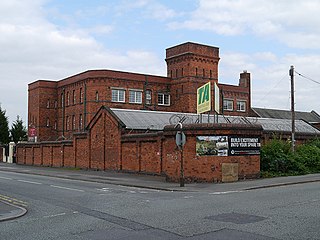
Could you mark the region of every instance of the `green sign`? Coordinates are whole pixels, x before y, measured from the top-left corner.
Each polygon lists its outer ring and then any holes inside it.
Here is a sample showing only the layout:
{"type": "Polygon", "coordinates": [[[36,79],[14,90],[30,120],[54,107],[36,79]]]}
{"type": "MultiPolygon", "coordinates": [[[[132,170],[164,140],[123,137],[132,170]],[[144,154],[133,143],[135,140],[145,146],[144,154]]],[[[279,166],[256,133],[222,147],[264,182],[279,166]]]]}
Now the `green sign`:
{"type": "Polygon", "coordinates": [[[197,91],[197,114],[202,114],[200,113],[206,112],[211,110],[211,87],[210,82],[209,82],[204,85],[198,88],[197,91]]]}

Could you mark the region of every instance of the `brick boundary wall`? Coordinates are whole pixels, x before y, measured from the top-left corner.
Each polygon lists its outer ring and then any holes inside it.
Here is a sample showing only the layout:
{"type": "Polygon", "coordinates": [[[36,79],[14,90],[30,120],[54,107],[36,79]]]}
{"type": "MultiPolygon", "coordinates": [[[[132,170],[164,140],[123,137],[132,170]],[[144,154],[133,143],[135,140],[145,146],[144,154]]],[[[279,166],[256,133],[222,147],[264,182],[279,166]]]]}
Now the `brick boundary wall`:
{"type": "MultiPolygon", "coordinates": [[[[117,148],[112,147],[108,148],[109,140],[104,140],[106,145],[96,148],[92,148],[92,138],[97,138],[104,139],[108,137],[103,132],[99,137],[96,132],[101,131],[101,124],[95,124],[88,133],[75,134],[72,141],[29,143],[19,144],[17,149],[17,163],[21,164],[41,166],[107,170],[158,175],[165,175],[168,181],[179,182],[180,172],[181,151],[177,147],[175,141],[175,135],[177,130],[172,126],[167,126],[163,131],[150,133],[128,134],[122,133],[120,139],[114,138],[113,143],[117,148]],[[91,158],[99,154],[107,156],[103,159],[99,160],[91,158]],[[112,156],[120,156],[115,160],[112,156]],[[106,151],[105,155],[100,151],[106,151]],[[119,149],[118,153],[115,149],[119,149]]],[[[261,126],[249,125],[251,126],[228,124],[196,124],[183,126],[187,141],[183,149],[184,169],[185,177],[187,182],[221,182],[223,178],[222,173],[222,168],[223,164],[235,164],[238,169],[238,178],[241,179],[259,177],[260,171],[260,155],[230,156],[223,157],[219,156],[196,156],[196,136],[256,136],[260,137],[262,132],[261,126]]],[[[107,116],[101,115],[101,123],[107,119],[107,116]]]]}

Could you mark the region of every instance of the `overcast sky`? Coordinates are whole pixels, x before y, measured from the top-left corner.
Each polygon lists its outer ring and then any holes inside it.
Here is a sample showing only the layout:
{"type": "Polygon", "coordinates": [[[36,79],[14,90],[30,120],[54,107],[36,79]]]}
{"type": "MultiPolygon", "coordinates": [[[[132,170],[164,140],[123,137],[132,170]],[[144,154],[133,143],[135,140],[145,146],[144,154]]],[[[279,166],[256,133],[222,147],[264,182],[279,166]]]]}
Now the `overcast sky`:
{"type": "Polygon", "coordinates": [[[257,107],[284,109],[290,109],[290,78],[288,74],[290,66],[294,65],[296,71],[310,79],[304,78],[296,74],[295,78],[296,90],[296,110],[305,111],[315,110],[320,114],[320,67],[320,0],[169,0],[18,0],[8,0],[0,2],[0,103],[12,123],[18,114],[27,123],[28,83],[41,79],[50,80],[58,80],[91,69],[108,69],[166,76],[165,49],[172,46],[189,41],[220,47],[219,82],[237,85],[240,71],[247,70],[252,75],[252,106],[257,107]]]}

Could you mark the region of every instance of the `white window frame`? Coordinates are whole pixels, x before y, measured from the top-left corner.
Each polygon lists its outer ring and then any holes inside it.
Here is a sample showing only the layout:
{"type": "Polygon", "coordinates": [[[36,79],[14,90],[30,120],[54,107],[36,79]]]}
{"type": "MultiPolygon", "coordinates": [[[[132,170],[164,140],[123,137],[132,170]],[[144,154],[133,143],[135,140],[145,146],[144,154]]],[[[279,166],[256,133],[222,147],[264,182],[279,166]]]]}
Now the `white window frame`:
{"type": "Polygon", "coordinates": [[[244,100],[237,100],[237,111],[242,112],[246,112],[246,101],[244,100]]]}
{"type": "Polygon", "coordinates": [[[142,102],[142,92],[144,92],[140,89],[129,89],[129,103],[137,104],[141,104],[142,102]]]}
{"type": "Polygon", "coordinates": [[[170,106],[170,94],[168,93],[158,93],[158,100],[157,98],[158,102],[158,105],[161,106],[170,106]],[[166,102],[166,98],[165,98],[167,95],[168,99],[167,97],[168,102],[166,102]]]}
{"type": "Polygon", "coordinates": [[[124,103],[125,101],[125,89],[113,88],[111,90],[111,101],[114,102],[119,102],[124,103]],[[120,92],[123,92],[123,100],[120,100],[120,92]],[[117,98],[115,99],[114,100],[114,95],[117,98]],[[115,93],[117,94],[114,94],[115,93]]]}
{"type": "Polygon", "coordinates": [[[234,105],[233,107],[234,103],[234,100],[232,99],[224,99],[223,102],[223,110],[226,111],[233,111],[234,109],[234,105]],[[228,104],[225,104],[226,103],[228,104]]]}

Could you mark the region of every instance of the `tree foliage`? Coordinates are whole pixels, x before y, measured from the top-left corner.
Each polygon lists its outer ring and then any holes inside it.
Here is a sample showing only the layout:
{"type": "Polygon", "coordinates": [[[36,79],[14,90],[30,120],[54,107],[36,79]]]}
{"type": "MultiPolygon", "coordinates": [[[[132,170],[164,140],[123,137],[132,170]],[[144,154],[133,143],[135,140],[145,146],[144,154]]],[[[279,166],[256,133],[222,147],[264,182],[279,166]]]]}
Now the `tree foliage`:
{"type": "Polygon", "coordinates": [[[26,128],[23,123],[22,118],[21,120],[19,116],[17,116],[17,118],[15,122],[14,121],[10,130],[11,137],[13,141],[14,142],[16,143],[20,141],[24,141],[27,140],[27,132],[26,128]]]}
{"type": "Polygon", "coordinates": [[[0,144],[8,144],[10,140],[9,135],[9,123],[7,115],[6,117],[6,112],[4,109],[3,111],[0,104],[0,144]]]}

